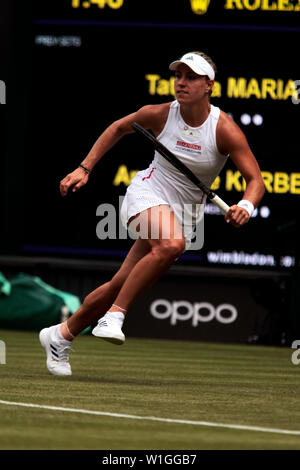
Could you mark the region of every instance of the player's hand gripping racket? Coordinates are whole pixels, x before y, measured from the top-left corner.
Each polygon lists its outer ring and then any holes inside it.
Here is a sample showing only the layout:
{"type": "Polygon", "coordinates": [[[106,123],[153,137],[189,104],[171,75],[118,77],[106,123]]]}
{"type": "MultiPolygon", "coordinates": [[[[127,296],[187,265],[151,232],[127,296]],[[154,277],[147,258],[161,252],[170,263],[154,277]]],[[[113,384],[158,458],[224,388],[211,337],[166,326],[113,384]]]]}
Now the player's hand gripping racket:
{"type": "Polygon", "coordinates": [[[208,199],[222,210],[226,214],[230,207],[218,196],[209,188],[185,165],[169,150],[150,133],[139,124],[135,122],[132,125],[133,129],[138,133],[142,135],[151,142],[155,149],[168,161],[175,167],[180,171],[204,193],[206,194],[208,199]]]}

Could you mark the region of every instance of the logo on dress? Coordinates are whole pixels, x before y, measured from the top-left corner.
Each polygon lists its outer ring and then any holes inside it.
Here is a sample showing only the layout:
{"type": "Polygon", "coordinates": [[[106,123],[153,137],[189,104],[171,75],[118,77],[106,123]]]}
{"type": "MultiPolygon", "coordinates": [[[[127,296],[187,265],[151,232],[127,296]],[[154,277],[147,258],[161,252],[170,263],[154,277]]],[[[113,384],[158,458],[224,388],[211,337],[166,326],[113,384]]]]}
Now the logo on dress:
{"type": "Polygon", "coordinates": [[[200,145],[194,144],[179,140],[177,140],[176,147],[186,151],[191,152],[201,153],[201,147],[200,145]]]}

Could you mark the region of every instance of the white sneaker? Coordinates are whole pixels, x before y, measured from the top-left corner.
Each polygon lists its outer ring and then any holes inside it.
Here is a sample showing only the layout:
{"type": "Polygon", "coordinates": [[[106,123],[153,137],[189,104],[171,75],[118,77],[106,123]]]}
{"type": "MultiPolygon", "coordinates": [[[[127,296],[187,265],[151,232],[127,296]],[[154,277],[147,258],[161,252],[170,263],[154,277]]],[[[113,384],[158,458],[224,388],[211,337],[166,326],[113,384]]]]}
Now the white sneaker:
{"type": "Polygon", "coordinates": [[[124,315],[120,312],[107,312],[98,322],[97,326],[91,331],[93,335],[107,341],[117,345],[122,345],[125,341],[125,336],[122,331],[121,328],[123,324],[124,319],[124,315]]]}
{"type": "Polygon", "coordinates": [[[59,326],[55,325],[44,329],[40,331],[39,337],[41,344],[46,350],[47,359],[46,364],[48,369],[52,374],[57,375],[64,376],[68,376],[72,375],[71,367],[69,363],[69,351],[71,346],[71,342],[63,339],[59,340],[55,329],[59,326]]]}

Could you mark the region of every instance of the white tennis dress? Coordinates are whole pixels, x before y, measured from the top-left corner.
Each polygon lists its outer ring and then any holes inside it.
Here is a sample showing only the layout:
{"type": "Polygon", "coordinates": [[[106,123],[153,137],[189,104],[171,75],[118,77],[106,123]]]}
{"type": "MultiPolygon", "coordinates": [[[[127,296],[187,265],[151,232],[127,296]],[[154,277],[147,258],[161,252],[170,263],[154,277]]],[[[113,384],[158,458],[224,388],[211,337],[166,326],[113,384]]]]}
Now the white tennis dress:
{"type": "MultiPolygon", "coordinates": [[[[204,214],[205,196],[192,182],[156,151],[155,152],[154,159],[147,169],[137,173],[128,188],[121,209],[121,221],[126,228],[130,218],[151,207],[166,204],[172,209],[182,229],[186,242],[186,250],[190,246],[195,224],[199,223],[204,214]]],[[[228,157],[219,152],[216,143],[216,129],[221,109],[212,105],[209,116],[201,126],[195,128],[186,124],[181,116],[179,102],[176,100],[171,103],[167,121],[164,128],[157,139],[171,151],[197,176],[209,187],[213,182],[222,169],[228,157]]]]}

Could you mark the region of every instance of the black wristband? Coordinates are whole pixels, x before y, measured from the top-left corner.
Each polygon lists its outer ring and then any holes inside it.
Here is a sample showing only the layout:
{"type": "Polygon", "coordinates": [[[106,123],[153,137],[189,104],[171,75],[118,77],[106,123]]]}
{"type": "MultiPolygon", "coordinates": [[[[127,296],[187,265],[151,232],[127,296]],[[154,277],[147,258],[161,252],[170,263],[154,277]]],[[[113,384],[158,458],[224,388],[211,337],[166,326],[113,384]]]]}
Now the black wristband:
{"type": "Polygon", "coordinates": [[[87,168],[80,164],[79,167],[80,168],[84,170],[87,174],[90,174],[91,172],[91,170],[87,169],[87,168]]]}

